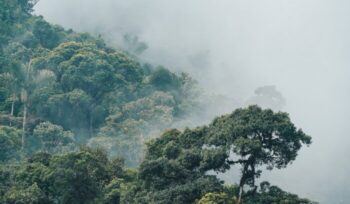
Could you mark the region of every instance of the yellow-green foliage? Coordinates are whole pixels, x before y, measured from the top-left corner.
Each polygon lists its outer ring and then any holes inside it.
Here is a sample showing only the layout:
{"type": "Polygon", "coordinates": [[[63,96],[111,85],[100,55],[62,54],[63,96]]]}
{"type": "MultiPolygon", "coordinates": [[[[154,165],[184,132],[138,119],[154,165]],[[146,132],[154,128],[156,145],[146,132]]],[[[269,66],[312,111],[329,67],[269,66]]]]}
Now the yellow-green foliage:
{"type": "Polygon", "coordinates": [[[229,196],[225,193],[224,192],[214,193],[210,192],[210,193],[205,194],[198,202],[197,204],[235,204],[236,202],[236,198],[229,198],[229,196]]]}

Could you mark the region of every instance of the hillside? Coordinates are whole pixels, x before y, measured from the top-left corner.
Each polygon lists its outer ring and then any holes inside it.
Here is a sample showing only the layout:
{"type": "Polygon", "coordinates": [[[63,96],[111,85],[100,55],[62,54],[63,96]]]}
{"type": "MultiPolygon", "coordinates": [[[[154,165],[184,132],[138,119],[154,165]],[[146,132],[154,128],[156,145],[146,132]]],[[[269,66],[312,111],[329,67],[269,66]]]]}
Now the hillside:
{"type": "MultiPolygon", "coordinates": [[[[24,141],[15,148],[19,150],[21,146],[30,154],[44,148],[45,141],[34,133],[40,123],[46,123],[47,128],[56,128],[71,132],[71,143],[75,146],[88,143],[94,146],[108,146],[116,155],[125,157],[128,165],[134,166],[139,160],[142,143],[150,137],[150,133],[169,127],[173,122],[182,117],[192,105],[191,97],[195,82],[185,74],[177,75],[162,67],[154,67],[148,64],[140,64],[136,58],[120,50],[116,50],[106,46],[102,39],[93,37],[85,33],[79,33],[49,24],[42,17],[24,14],[15,17],[13,29],[3,53],[9,61],[1,69],[1,85],[0,100],[1,124],[24,129],[24,141]],[[125,149],[133,149],[132,153],[126,153],[125,149]],[[22,124],[23,117],[26,117],[26,125],[22,124]]],[[[61,147],[54,147],[49,152],[59,152],[61,147]]],[[[62,141],[54,141],[62,146],[69,145],[62,141]]]]}
{"type": "Polygon", "coordinates": [[[179,130],[170,128],[190,115],[199,107],[199,90],[195,81],[185,73],[173,73],[164,67],[142,63],[136,57],[124,51],[110,47],[99,37],[94,37],[86,33],[77,33],[49,23],[42,17],[31,14],[34,1],[20,0],[0,0],[0,155],[0,203],[270,203],[314,203],[308,200],[300,198],[266,182],[261,183],[259,188],[255,181],[262,171],[254,168],[266,165],[270,171],[273,168],[283,168],[296,159],[297,153],[303,144],[311,144],[311,138],[293,125],[286,113],[277,113],[254,106],[244,109],[238,109],[231,114],[216,118],[211,124],[192,129],[179,130]],[[238,185],[226,185],[215,176],[207,173],[214,171],[223,173],[233,165],[242,165],[242,176],[238,185]],[[230,155],[232,151],[241,159],[232,162],[230,155]]]}

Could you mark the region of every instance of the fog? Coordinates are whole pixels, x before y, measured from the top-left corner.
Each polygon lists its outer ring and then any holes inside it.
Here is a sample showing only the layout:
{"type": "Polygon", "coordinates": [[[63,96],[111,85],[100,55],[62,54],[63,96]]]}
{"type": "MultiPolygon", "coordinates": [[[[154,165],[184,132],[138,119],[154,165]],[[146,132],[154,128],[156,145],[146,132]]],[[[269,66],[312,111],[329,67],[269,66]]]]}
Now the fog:
{"type": "MultiPolygon", "coordinates": [[[[321,203],[348,203],[350,199],[350,189],[349,184],[350,160],[348,146],[350,142],[350,110],[347,105],[350,104],[350,12],[350,2],[343,0],[274,0],[179,0],[175,1],[163,0],[98,0],[42,0],[35,6],[35,13],[42,15],[50,22],[80,31],[101,35],[110,45],[123,47],[123,35],[128,34],[136,36],[148,45],[148,49],[139,56],[144,61],[164,65],[174,71],[186,71],[209,93],[221,94],[238,101],[244,101],[254,94],[255,88],[267,85],[275,85],[283,95],[286,101],[283,111],[289,112],[296,125],[313,137],[313,144],[308,148],[303,148],[295,162],[285,170],[274,170],[270,173],[264,172],[263,177],[286,190],[315,200],[321,203]]],[[[228,173],[225,178],[233,180],[228,173]]]]}

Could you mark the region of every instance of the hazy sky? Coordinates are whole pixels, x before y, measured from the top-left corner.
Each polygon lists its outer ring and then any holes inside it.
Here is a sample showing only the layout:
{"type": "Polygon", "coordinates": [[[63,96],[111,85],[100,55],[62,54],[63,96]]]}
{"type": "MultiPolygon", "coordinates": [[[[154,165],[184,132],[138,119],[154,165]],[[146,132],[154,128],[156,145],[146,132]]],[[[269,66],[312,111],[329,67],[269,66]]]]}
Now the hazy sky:
{"type": "Polygon", "coordinates": [[[326,203],[347,203],[350,199],[349,175],[350,169],[350,133],[350,48],[350,2],[343,0],[193,0],[126,0],[41,0],[36,7],[35,12],[42,15],[50,22],[59,24],[66,28],[100,34],[116,47],[121,43],[121,36],[128,33],[136,35],[150,46],[141,56],[142,59],[156,64],[162,64],[175,71],[187,71],[210,92],[218,93],[242,100],[252,95],[255,88],[264,85],[275,85],[285,96],[287,104],[284,110],[290,113],[293,121],[307,133],[313,137],[313,144],[308,148],[304,148],[295,162],[285,170],[264,175],[273,183],[289,191],[326,203]]]}

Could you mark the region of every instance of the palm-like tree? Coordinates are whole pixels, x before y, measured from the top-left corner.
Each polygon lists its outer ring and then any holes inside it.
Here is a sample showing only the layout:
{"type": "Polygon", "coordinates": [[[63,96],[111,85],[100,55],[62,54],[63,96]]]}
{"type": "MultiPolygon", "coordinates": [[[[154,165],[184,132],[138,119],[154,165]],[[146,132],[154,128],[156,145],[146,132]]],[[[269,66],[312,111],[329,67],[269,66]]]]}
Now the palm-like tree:
{"type": "Polygon", "coordinates": [[[27,123],[28,105],[28,90],[32,77],[33,72],[31,67],[32,59],[31,59],[25,67],[25,75],[24,82],[22,86],[21,95],[21,101],[23,104],[23,113],[22,132],[22,140],[21,138],[22,145],[22,149],[23,151],[25,147],[26,137],[26,127],[27,123]]]}

